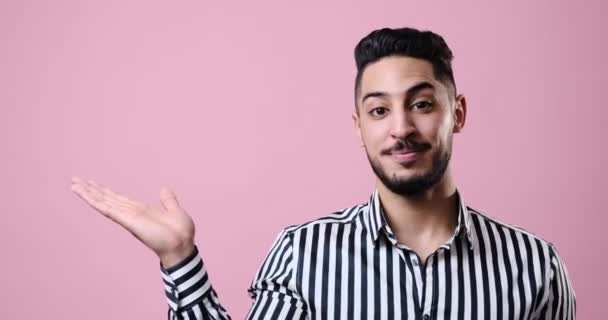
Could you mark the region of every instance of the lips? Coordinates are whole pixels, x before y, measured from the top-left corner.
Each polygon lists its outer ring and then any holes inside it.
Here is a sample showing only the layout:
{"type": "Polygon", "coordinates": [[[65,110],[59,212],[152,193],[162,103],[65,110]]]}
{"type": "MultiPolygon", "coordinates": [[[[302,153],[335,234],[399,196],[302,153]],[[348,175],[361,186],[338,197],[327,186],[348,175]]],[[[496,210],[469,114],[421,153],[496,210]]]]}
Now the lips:
{"type": "Polygon", "coordinates": [[[404,152],[402,151],[400,152],[395,152],[391,153],[391,157],[395,160],[399,162],[408,162],[415,161],[419,156],[420,152],[416,151],[408,151],[404,152]]]}
{"type": "Polygon", "coordinates": [[[393,151],[388,153],[394,161],[401,163],[411,163],[417,160],[425,151],[429,149],[429,148],[422,145],[418,148],[407,148],[393,151]]]}
{"type": "Polygon", "coordinates": [[[395,161],[402,163],[410,163],[414,161],[419,158],[422,153],[431,148],[430,144],[426,143],[415,142],[410,140],[411,141],[400,141],[396,143],[393,147],[383,152],[384,154],[388,155],[395,161]]]}
{"type": "Polygon", "coordinates": [[[421,151],[422,150],[402,150],[400,151],[395,151],[390,153],[393,155],[400,155],[413,153],[417,153],[421,151]]]}

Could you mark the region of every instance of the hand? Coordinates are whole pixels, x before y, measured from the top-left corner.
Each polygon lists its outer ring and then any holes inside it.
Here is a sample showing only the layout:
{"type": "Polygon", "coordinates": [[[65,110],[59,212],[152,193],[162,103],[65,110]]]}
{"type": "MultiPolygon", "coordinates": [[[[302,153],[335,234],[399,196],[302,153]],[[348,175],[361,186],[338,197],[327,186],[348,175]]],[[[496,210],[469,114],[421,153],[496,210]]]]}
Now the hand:
{"type": "Polygon", "coordinates": [[[141,202],[133,200],[91,180],[84,180],[78,177],[73,177],[71,189],[94,209],[123,227],[158,255],[164,267],[169,267],[186,258],[194,249],[195,226],[191,218],[184,209],[179,206],[176,195],[169,188],[162,188],[160,192],[160,199],[163,209],[155,208],[141,202]]]}

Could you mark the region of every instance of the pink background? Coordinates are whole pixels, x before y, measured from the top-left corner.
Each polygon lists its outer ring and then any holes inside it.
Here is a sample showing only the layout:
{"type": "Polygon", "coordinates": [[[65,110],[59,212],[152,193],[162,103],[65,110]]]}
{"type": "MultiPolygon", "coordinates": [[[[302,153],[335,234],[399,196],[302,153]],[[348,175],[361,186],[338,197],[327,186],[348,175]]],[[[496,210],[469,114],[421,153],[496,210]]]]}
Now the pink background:
{"type": "Polygon", "coordinates": [[[356,138],[350,114],[353,109],[354,45],[374,28],[411,26],[433,30],[443,35],[455,53],[454,69],[458,87],[468,98],[469,110],[466,130],[455,137],[454,164],[458,186],[469,204],[499,219],[521,226],[556,244],[567,265],[577,296],[580,319],[597,318],[604,311],[606,255],[601,236],[607,221],[599,205],[608,188],[603,164],[607,162],[605,119],[608,113],[599,92],[607,73],[606,7],[601,1],[539,2],[413,2],[301,4],[247,2],[212,4],[195,1],[172,2],[130,1],[5,1],[0,1],[0,141],[2,149],[0,242],[2,247],[0,303],[2,319],[165,319],[166,308],[156,257],[127,233],[88,207],[68,189],[72,174],[95,179],[137,199],[158,204],[158,192],[164,184],[172,186],[198,225],[197,241],[222,301],[236,319],[243,317],[250,303],[245,290],[276,234],[284,226],[313,219],[340,208],[364,202],[373,189],[373,174],[356,138]]]}

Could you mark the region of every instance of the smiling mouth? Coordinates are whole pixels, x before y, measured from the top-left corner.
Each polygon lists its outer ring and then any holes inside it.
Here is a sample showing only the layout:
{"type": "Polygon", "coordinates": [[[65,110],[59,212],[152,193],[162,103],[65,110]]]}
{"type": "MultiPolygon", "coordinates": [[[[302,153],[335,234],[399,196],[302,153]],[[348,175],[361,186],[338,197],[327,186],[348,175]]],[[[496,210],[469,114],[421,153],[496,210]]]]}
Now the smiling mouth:
{"type": "Polygon", "coordinates": [[[420,154],[425,151],[419,150],[421,151],[407,151],[393,152],[390,154],[392,159],[393,159],[398,162],[411,162],[416,160],[420,155],[420,154]]]}
{"type": "Polygon", "coordinates": [[[417,160],[423,153],[432,148],[429,143],[416,142],[411,140],[407,140],[405,141],[399,141],[392,147],[383,151],[382,153],[391,157],[395,161],[402,164],[411,164],[417,160]]]}

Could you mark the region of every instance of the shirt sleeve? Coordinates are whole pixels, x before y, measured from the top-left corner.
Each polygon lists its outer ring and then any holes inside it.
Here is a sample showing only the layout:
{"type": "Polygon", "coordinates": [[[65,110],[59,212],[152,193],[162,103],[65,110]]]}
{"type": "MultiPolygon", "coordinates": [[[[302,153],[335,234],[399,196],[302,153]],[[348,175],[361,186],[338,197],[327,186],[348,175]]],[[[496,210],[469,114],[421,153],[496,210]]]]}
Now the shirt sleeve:
{"type": "MultiPolygon", "coordinates": [[[[307,307],[301,296],[296,290],[293,253],[292,236],[284,229],[275,240],[248,289],[249,296],[254,300],[246,317],[247,320],[278,319],[307,319],[307,307]]],[[[190,320],[209,319],[223,320],[232,318],[220,303],[217,294],[211,285],[208,275],[196,246],[194,252],[188,257],[174,266],[165,269],[161,266],[161,270],[168,306],[168,320],[186,319],[190,320]]]]}
{"type": "Polygon", "coordinates": [[[576,302],[575,293],[570,282],[567,270],[561,258],[554,247],[550,244],[549,248],[550,266],[548,290],[549,290],[548,298],[541,311],[540,315],[540,319],[563,320],[574,320],[576,315],[576,302]]]}
{"type": "Polygon", "coordinates": [[[284,229],[277,237],[257,272],[248,290],[250,296],[254,301],[247,315],[246,319],[250,320],[271,319],[308,319],[307,314],[307,306],[296,288],[296,284],[295,264],[293,250],[293,235],[284,229]]]}
{"type": "Polygon", "coordinates": [[[220,303],[217,294],[211,285],[208,275],[197,247],[195,247],[194,252],[187,258],[175,265],[168,268],[164,268],[161,263],[161,273],[164,285],[168,306],[168,320],[186,319],[190,320],[201,319],[216,319],[218,320],[231,319],[229,315],[220,303]]]}

